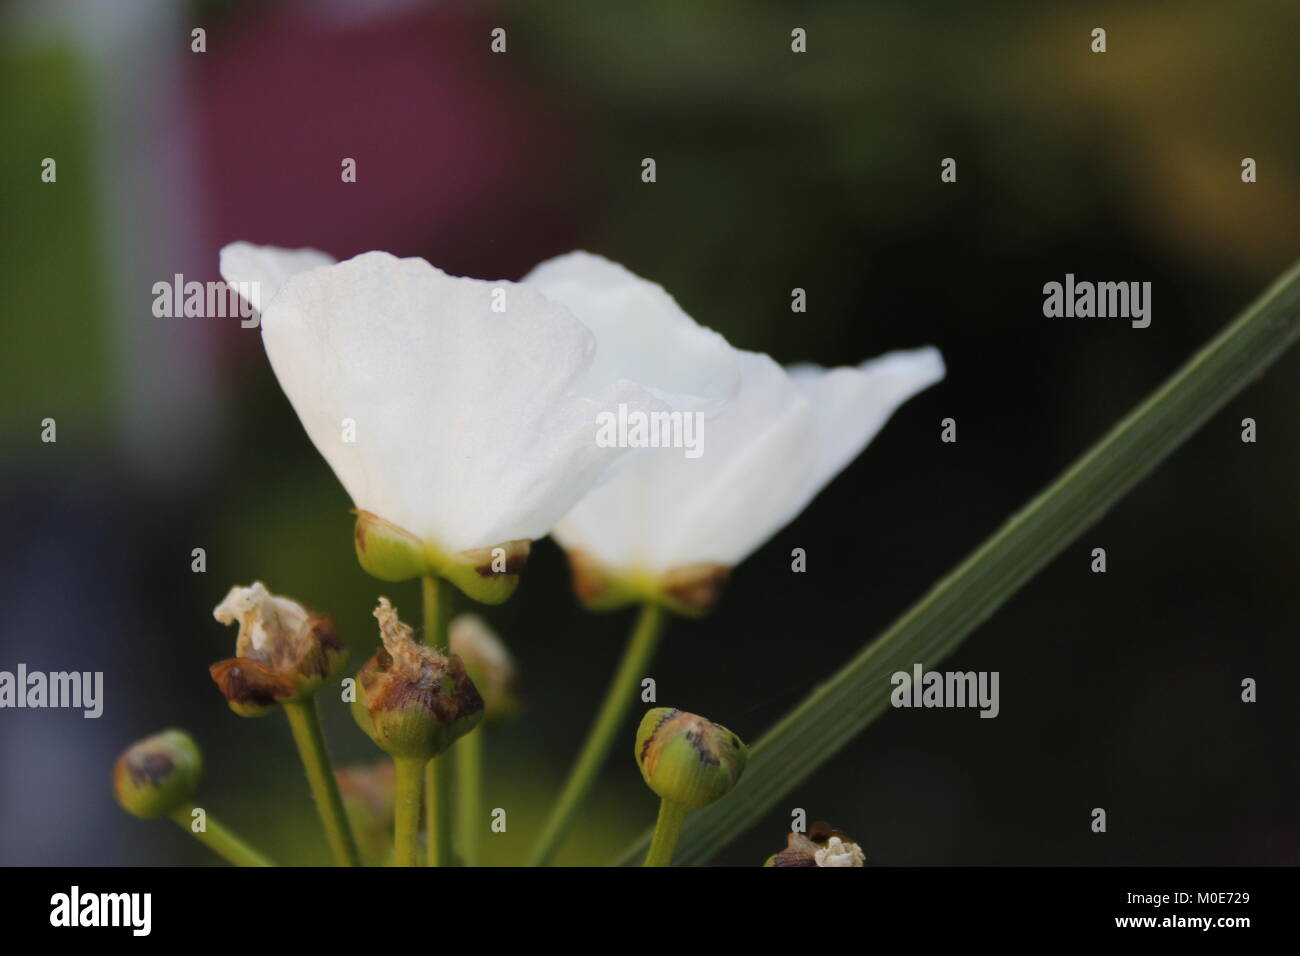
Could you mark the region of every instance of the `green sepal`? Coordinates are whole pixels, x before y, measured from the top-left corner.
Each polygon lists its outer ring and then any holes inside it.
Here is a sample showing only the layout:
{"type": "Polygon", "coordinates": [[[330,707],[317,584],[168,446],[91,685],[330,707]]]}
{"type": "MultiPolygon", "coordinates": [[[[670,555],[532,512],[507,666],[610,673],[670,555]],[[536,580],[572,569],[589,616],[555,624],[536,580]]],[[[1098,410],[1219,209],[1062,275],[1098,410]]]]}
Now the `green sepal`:
{"type": "Polygon", "coordinates": [[[467,596],[482,604],[499,604],[508,599],[518,586],[520,573],[530,553],[530,542],[526,540],[505,542],[492,546],[460,552],[448,552],[369,512],[358,510],[354,533],[354,543],[358,561],[365,571],[380,580],[398,582],[429,576],[440,577],[452,583],[467,596]]]}

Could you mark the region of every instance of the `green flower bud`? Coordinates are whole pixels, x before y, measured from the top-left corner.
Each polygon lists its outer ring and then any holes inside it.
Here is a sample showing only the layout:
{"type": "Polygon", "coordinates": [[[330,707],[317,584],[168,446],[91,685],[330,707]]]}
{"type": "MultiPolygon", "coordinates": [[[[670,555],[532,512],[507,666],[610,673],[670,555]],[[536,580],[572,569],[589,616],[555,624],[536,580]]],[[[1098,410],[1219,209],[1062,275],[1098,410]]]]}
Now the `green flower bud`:
{"type": "Polygon", "coordinates": [[[169,729],[133,744],[120,755],[114,767],[113,782],[116,799],[128,813],[146,819],[162,818],[192,801],[202,771],[202,758],[198,746],[186,731],[169,729]]]}
{"type": "Polygon", "coordinates": [[[360,670],[357,680],[357,694],[351,708],[356,721],[383,751],[393,756],[430,759],[445,751],[455,740],[472,729],[483,717],[484,703],[459,657],[442,655],[436,649],[415,642],[411,628],[401,621],[387,599],[382,597],[374,613],[379,623],[383,646],[360,670]]]}
{"type": "Polygon", "coordinates": [[[509,598],[518,585],[519,576],[530,554],[531,542],[524,540],[505,542],[495,546],[450,553],[369,512],[357,510],[354,537],[356,555],[363,569],[380,580],[398,582],[426,576],[441,577],[451,582],[466,595],[483,604],[498,604],[509,598]]]}
{"type": "Polygon", "coordinates": [[[214,618],[225,624],[240,622],[235,657],[212,664],[209,672],[234,711],[242,716],[262,716],[281,700],[307,697],[340,677],[347,663],[347,649],[335,631],[331,616],[314,613],[294,600],[271,594],[260,581],[248,587],[234,587],[214,610],[214,618]]]}
{"type": "Polygon", "coordinates": [[[690,808],[700,808],[716,801],[732,789],[739,780],[748,758],[748,749],[737,735],[726,728],[702,717],[672,708],[663,707],[649,710],[640,723],[636,739],[636,758],[646,784],[664,800],[690,808]]]}
{"type": "Polygon", "coordinates": [[[862,849],[845,834],[824,822],[817,822],[811,827],[806,835],[794,832],[787,834],[787,847],[764,862],[764,867],[863,867],[865,858],[862,849]]]}
{"type": "Polygon", "coordinates": [[[677,567],[658,575],[641,572],[613,570],[578,548],[567,552],[574,592],[583,605],[593,611],[612,610],[634,604],[655,604],[682,616],[699,617],[710,612],[719,598],[730,571],[728,566],[712,563],[699,563],[677,567]]]}
{"type": "Polygon", "coordinates": [[[471,679],[483,698],[485,705],[485,719],[491,722],[501,721],[518,713],[522,705],[514,659],[502,641],[480,617],[467,612],[458,616],[451,622],[449,629],[449,649],[462,660],[471,679]]]}

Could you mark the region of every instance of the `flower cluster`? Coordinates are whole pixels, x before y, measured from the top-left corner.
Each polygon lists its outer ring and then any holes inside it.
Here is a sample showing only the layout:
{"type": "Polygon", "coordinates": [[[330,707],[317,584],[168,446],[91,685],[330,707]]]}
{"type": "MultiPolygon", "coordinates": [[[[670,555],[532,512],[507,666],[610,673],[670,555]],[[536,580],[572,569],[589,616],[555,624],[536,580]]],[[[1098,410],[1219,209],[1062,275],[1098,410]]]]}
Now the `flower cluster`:
{"type": "MultiPolygon", "coordinates": [[[[729,572],[793,518],[861,451],[901,403],[944,376],[943,362],[934,348],[897,352],[852,368],[782,367],[769,356],[738,349],[688,316],[664,289],[601,257],[577,252],[541,264],[517,283],[452,277],[424,261],[371,252],[340,263],[315,250],[283,250],[237,242],[221,251],[221,274],[259,312],[262,338],[274,372],[308,435],[353,500],[355,552],[363,569],[385,582],[421,579],[424,604],[420,638],[383,596],[374,610],[381,644],[342,689],[356,723],[391,760],[391,770],[332,771],[317,711],[320,689],[341,679],[349,655],[330,618],[256,583],[232,588],[212,612],[219,622],[239,625],[234,654],[209,668],[231,709],[244,717],[282,711],[291,728],[335,863],[346,866],[389,861],[399,866],[475,864],[483,825],[481,725],[505,722],[522,707],[514,660],[504,642],[474,613],[451,614],[456,591],[487,605],[508,599],[536,540],[551,533],[568,554],[575,593],[589,609],[642,606],[628,650],[534,852],[534,863],[549,863],[599,772],[670,612],[696,616],[713,608],[729,572]],[[456,744],[454,763],[438,759],[456,744]]],[[[750,751],[736,733],[700,715],[662,706],[645,713],[635,738],[635,761],[661,806],[644,865],[669,866],[688,813],[725,798],[740,782],[750,751]]],[[[195,835],[233,863],[260,866],[272,863],[192,803],[202,762],[196,743],[171,730],[127,749],[115,769],[115,791],[123,807],[141,818],[204,819],[195,835]]],[[[840,833],[820,839],[795,834],[771,866],[861,866],[862,851],[840,833]]]]}
{"type": "Polygon", "coordinates": [[[710,609],[728,572],[792,519],[865,447],[901,403],[944,377],[943,360],[933,347],[895,353],[853,367],[781,366],[768,355],[737,349],[687,315],[664,289],[599,256],[576,252],[540,264],[519,282],[455,278],[420,259],[370,252],[338,264],[315,250],[286,250],[235,243],[221,252],[224,279],[252,289],[270,363],[308,434],[353,500],[358,516],[356,544],[363,567],[387,581],[437,573],[480,601],[502,601],[514,588],[530,542],[551,532],[569,556],[577,595],[593,609],[649,602],[691,615],[710,609]],[[599,415],[701,415],[707,420],[707,440],[695,458],[662,448],[629,448],[595,440],[599,415]]]}

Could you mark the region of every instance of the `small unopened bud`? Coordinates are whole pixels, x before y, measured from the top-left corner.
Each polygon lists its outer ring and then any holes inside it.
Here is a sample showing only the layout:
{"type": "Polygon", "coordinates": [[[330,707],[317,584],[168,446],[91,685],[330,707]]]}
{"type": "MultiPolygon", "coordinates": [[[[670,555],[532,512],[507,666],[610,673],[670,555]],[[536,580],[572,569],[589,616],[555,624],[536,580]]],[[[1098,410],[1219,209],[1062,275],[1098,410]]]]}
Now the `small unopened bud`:
{"type": "Polygon", "coordinates": [[[743,772],[748,756],[747,747],[734,732],[705,718],[672,708],[663,707],[649,710],[640,723],[636,739],[636,757],[644,779],[648,786],[663,799],[690,808],[699,808],[715,802],[733,788],[743,772]]]}
{"type": "Polygon", "coordinates": [[[149,819],[164,817],[191,802],[197,789],[202,767],[202,758],[198,746],[186,731],[170,729],[133,744],[120,755],[114,767],[113,784],[117,800],[126,811],[138,817],[149,819]]]}
{"type": "Polygon", "coordinates": [[[863,867],[865,856],[860,846],[843,833],[822,822],[816,822],[806,835],[794,832],[787,834],[787,848],[767,859],[764,865],[774,867],[863,867]]]}
{"type": "Polygon", "coordinates": [[[451,651],[461,658],[470,677],[484,700],[486,721],[496,722],[514,715],[522,706],[514,660],[503,642],[478,615],[467,613],[454,618],[449,627],[449,646],[451,651]]]}
{"type": "Polygon", "coordinates": [[[341,675],[347,660],[347,649],[335,631],[331,616],[313,612],[292,599],[271,594],[260,581],[248,587],[234,587],[214,610],[214,617],[223,624],[239,623],[235,657],[212,664],[210,673],[233,710],[243,716],[259,716],[268,712],[278,701],[309,696],[341,675]]]}
{"type": "Polygon", "coordinates": [[[484,703],[458,656],[442,654],[432,647],[415,642],[411,628],[402,622],[388,600],[382,597],[374,613],[379,625],[383,647],[361,668],[357,680],[357,696],[351,707],[355,720],[381,749],[393,756],[430,759],[445,751],[450,744],[473,728],[483,717],[484,703]]]}

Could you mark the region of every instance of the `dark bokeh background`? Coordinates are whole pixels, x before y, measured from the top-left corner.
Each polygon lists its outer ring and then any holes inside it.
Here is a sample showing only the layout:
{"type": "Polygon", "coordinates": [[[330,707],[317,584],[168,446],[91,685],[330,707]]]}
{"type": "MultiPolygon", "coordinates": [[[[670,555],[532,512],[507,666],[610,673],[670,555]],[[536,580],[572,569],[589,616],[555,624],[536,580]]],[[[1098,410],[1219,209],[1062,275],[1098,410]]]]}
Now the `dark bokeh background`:
{"type": "MultiPolygon", "coordinates": [[[[518,277],[537,261],[579,246],[608,255],[669,288],[690,313],[743,347],[839,365],[895,348],[936,343],[949,361],[949,379],[909,404],[807,512],[740,568],[712,618],[675,623],[654,670],[662,701],[713,716],[751,740],[893,618],[1175,368],[1299,254],[1298,7],[1290,0],[1164,4],[659,2],[640,5],[202,2],[10,3],[0,14],[0,278],[3,282],[0,668],[104,670],[106,713],[0,711],[0,863],[211,862],[178,828],[129,819],[112,802],[107,774],[120,747],[167,724],[191,728],[206,747],[204,805],[282,859],[323,861],[316,824],[283,720],[233,717],[204,672],[234,641],[209,612],[231,584],[257,580],[335,614],[358,663],[377,641],[369,611],[381,591],[413,615],[419,589],[369,580],[351,556],[349,502],[302,432],[251,333],[230,320],[154,319],[150,286],[161,279],[216,279],[216,250],[231,240],[317,246],[339,257],[378,247],[472,275],[518,277]],[[1154,323],[1042,318],[1042,284],[1064,277],[1153,282],[1154,323]],[[1092,27],[1108,28],[1109,53],[1088,52],[1092,27]],[[939,419],[957,419],[959,443],[940,444],[939,419]],[[808,550],[808,574],[789,573],[790,548],[808,550]],[[508,54],[488,52],[493,26],[508,29],[508,54]],[[789,313],[793,286],[808,289],[808,314],[789,313]],[[958,184],[939,183],[944,156],[958,158],[958,184]],[[809,53],[790,53],[792,27],[808,30],[809,53]],[[1258,160],[1259,183],[1240,183],[1242,157],[1258,160]],[[357,158],[359,182],[339,182],[342,157],[357,158]],[[643,156],[658,160],[658,183],[639,181],[643,156]],[[39,182],[44,156],[57,158],[58,183],[39,182]],[[206,28],[208,53],[190,53],[192,27],[206,28]],[[58,444],[39,441],[44,417],[57,419],[58,444]],[[207,548],[207,573],[189,571],[193,547],[207,548]]],[[[1300,863],[1300,775],[1295,758],[1299,524],[1295,354],[1285,357],[970,639],[949,666],[1001,672],[1002,716],[990,721],[962,711],[891,712],[720,858],[753,865],[780,847],[793,806],[852,832],[876,864],[1300,863]],[[1108,549],[1108,574],[1088,572],[1094,546],[1108,549]],[[1106,807],[1110,832],[1091,834],[1089,812],[1106,807]],[[1258,444],[1238,440],[1243,416],[1258,420],[1258,444]],[[1259,680],[1259,703],[1240,703],[1240,681],[1259,680]]],[[[573,602],[559,549],[540,543],[516,598],[487,614],[515,650],[531,692],[528,715],[489,738],[488,804],[509,809],[510,831],[487,841],[493,863],[520,861],[595,708],[631,617],[586,615],[573,602]]],[[[618,750],[562,862],[604,862],[654,817],[627,748],[618,750]]],[[[340,704],[326,702],[324,719],[340,764],[377,756],[340,704]]]]}

